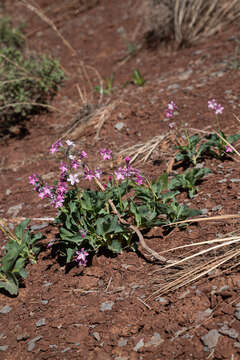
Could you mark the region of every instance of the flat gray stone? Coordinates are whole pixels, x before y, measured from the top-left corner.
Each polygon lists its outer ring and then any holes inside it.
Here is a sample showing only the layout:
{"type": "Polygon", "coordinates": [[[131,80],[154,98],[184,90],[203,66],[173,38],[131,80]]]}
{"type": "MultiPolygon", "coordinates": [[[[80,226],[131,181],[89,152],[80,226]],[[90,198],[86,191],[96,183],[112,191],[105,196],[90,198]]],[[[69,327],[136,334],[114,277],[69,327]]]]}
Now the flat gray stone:
{"type": "Polygon", "coordinates": [[[121,131],[125,126],[126,125],[122,122],[117,122],[114,126],[115,129],[119,131],[121,131]]]}
{"type": "Polygon", "coordinates": [[[240,320],[240,308],[237,308],[234,313],[234,315],[237,320],[240,320]]]}
{"type": "Polygon", "coordinates": [[[128,340],[122,337],[121,337],[118,342],[118,347],[122,347],[127,345],[128,341],[128,340]]]}
{"type": "Polygon", "coordinates": [[[237,331],[233,328],[229,328],[227,324],[224,324],[219,330],[219,331],[221,334],[229,336],[229,337],[234,339],[238,338],[239,334],[238,331],[237,331]]]}
{"type": "Polygon", "coordinates": [[[142,338],[136,345],[133,349],[133,350],[137,352],[143,347],[144,347],[144,341],[142,338]]]}
{"type": "Polygon", "coordinates": [[[211,350],[217,345],[218,339],[220,335],[218,331],[216,329],[212,329],[205,335],[201,337],[201,339],[204,345],[210,350],[211,350]]]}
{"type": "Polygon", "coordinates": [[[97,332],[93,332],[92,335],[97,341],[101,341],[99,340],[101,339],[99,333],[97,332]]]}
{"type": "Polygon", "coordinates": [[[146,345],[146,347],[153,346],[157,346],[161,345],[164,341],[161,337],[159,333],[155,332],[152,337],[150,341],[146,343],[145,347],[146,345]]]}
{"type": "Polygon", "coordinates": [[[38,327],[40,327],[46,325],[46,320],[47,319],[43,318],[39,320],[34,324],[38,327]]]}
{"type": "Polygon", "coordinates": [[[38,342],[42,337],[43,336],[38,336],[34,338],[28,342],[27,350],[30,352],[33,350],[36,344],[36,342],[38,342]]]}
{"type": "Polygon", "coordinates": [[[0,347],[0,351],[6,351],[7,350],[9,346],[7,345],[3,345],[1,346],[0,347]]]}
{"type": "Polygon", "coordinates": [[[7,212],[7,214],[13,217],[16,217],[22,209],[24,204],[25,203],[22,203],[18,204],[9,208],[7,212]]]}
{"type": "Polygon", "coordinates": [[[109,301],[102,303],[100,307],[100,311],[108,311],[112,310],[112,308],[114,304],[114,302],[112,301],[109,301]]]}
{"type": "Polygon", "coordinates": [[[6,305],[2,307],[0,311],[1,314],[5,314],[9,313],[12,309],[13,308],[7,305],[6,305]]]}
{"type": "Polygon", "coordinates": [[[31,230],[35,231],[36,230],[41,230],[49,225],[49,223],[47,222],[45,222],[41,224],[36,224],[31,226],[31,230]]]}

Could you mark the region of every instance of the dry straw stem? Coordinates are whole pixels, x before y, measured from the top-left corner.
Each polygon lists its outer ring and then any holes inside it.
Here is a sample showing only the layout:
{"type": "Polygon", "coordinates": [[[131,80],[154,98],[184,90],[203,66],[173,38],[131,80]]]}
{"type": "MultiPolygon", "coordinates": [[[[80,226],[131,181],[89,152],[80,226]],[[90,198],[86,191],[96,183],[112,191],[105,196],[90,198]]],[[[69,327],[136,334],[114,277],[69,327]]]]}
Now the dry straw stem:
{"type": "MultiPolygon", "coordinates": [[[[185,263],[186,267],[173,275],[174,279],[172,281],[169,276],[167,277],[169,282],[162,286],[149,297],[161,294],[165,294],[169,292],[174,291],[198,279],[232,260],[240,255],[240,235],[236,236],[233,236],[218,238],[212,240],[199,242],[185,245],[169,249],[158,254],[162,254],[168,252],[172,252],[183,249],[188,249],[194,247],[208,246],[208,249],[203,249],[192,254],[184,257],[170,264],[165,265],[161,270],[156,270],[154,273],[170,269],[171,267],[175,267],[185,263]],[[218,254],[218,250],[224,250],[223,253],[218,254]],[[226,251],[225,248],[230,246],[232,248],[226,251]],[[209,255],[207,260],[206,262],[206,255],[209,255]]],[[[237,213],[232,215],[214,216],[214,217],[190,219],[174,223],[172,225],[176,224],[204,221],[233,219],[240,217],[237,213]]]]}
{"type": "Polygon", "coordinates": [[[180,45],[184,42],[192,43],[198,41],[200,37],[202,38],[211,36],[220,30],[225,26],[237,20],[240,16],[240,4],[239,0],[234,0],[230,1],[226,0],[194,0],[190,1],[186,0],[175,0],[174,13],[174,29],[175,39],[178,45],[180,45]]]}
{"type": "Polygon", "coordinates": [[[163,135],[159,135],[154,137],[145,143],[139,143],[121,151],[120,152],[120,156],[124,156],[127,155],[131,157],[131,163],[133,163],[136,159],[140,157],[143,162],[146,162],[149,158],[155,149],[157,149],[160,145],[162,141],[168,137],[169,133],[168,131],[167,133],[163,135]]]}

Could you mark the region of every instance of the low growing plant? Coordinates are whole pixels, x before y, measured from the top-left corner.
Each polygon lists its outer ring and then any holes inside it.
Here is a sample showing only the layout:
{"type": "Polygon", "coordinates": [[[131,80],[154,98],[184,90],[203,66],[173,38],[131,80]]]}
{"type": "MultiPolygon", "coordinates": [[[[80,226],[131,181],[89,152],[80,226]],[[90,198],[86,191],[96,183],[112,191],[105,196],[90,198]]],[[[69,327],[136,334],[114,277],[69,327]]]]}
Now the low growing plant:
{"type": "Polygon", "coordinates": [[[179,174],[174,177],[171,181],[168,187],[172,190],[180,189],[185,190],[187,190],[190,198],[193,198],[196,193],[197,193],[198,189],[197,183],[199,183],[199,182],[203,177],[211,172],[211,170],[207,168],[203,168],[199,169],[197,168],[193,168],[191,169],[187,169],[183,174],[179,174]]]}
{"type": "Polygon", "coordinates": [[[18,293],[19,283],[22,279],[26,279],[27,274],[25,269],[27,262],[36,263],[36,257],[40,250],[40,246],[39,241],[43,237],[41,233],[33,234],[28,230],[26,228],[30,220],[26,219],[19,224],[16,228],[16,234],[13,234],[7,226],[0,221],[0,230],[7,236],[9,240],[6,244],[4,250],[4,256],[0,260],[0,287],[12,295],[17,295],[18,293]]]}
{"type": "MultiPolygon", "coordinates": [[[[136,234],[139,230],[148,229],[155,225],[163,225],[168,224],[172,221],[183,220],[200,212],[186,207],[182,208],[175,200],[178,191],[168,191],[168,175],[164,174],[152,182],[145,179],[138,169],[133,168],[130,164],[130,157],[125,157],[125,167],[120,167],[111,174],[107,179],[100,168],[90,169],[87,164],[87,155],[85,151],[77,151],[73,142],[66,140],[66,148],[60,140],[52,145],[51,152],[61,154],[60,175],[54,186],[45,185],[40,177],[35,174],[29,177],[30,182],[38,193],[40,198],[48,198],[54,207],[58,208],[58,214],[54,222],[60,226],[60,240],[54,245],[60,256],[68,263],[75,261],[82,265],[86,265],[86,256],[103,251],[109,251],[113,253],[119,253],[125,248],[136,249],[136,234]],[[95,182],[97,189],[83,189],[79,184],[82,179],[95,182]]],[[[104,160],[110,160],[112,151],[105,148],[99,151],[104,160]]]]}
{"type": "Polygon", "coordinates": [[[113,91],[113,84],[114,78],[113,74],[108,78],[106,80],[106,88],[105,88],[101,85],[100,87],[99,85],[95,86],[95,91],[96,91],[100,94],[111,95],[111,94],[113,91]]]}
{"type": "Polygon", "coordinates": [[[0,38],[0,43],[4,44],[0,49],[0,107],[1,111],[0,120],[0,127],[7,129],[11,124],[19,122],[23,120],[28,116],[47,108],[48,103],[56,93],[64,77],[64,73],[60,66],[58,61],[44,55],[38,56],[32,53],[28,54],[24,53],[24,38],[20,31],[21,30],[9,32],[9,28],[7,26],[0,28],[0,36],[2,35],[2,39],[0,38]],[[8,29],[3,31],[4,28],[8,29]]]}
{"type": "Polygon", "coordinates": [[[134,84],[138,86],[143,86],[145,82],[145,81],[140,72],[137,68],[133,73],[132,76],[134,84]]]}

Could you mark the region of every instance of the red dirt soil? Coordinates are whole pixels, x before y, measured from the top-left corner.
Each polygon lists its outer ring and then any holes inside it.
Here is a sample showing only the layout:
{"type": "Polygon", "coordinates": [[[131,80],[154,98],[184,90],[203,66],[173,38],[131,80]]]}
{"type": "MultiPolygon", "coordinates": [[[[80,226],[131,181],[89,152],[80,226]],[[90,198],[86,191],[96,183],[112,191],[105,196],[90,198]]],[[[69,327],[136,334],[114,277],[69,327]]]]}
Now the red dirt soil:
{"type": "MultiPolygon", "coordinates": [[[[133,145],[147,142],[157,135],[165,134],[170,130],[163,111],[172,99],[179,106],[179,114],[173,119],[177,127],[213,131],[216,125],[215,115],[208,109],[207,101],[214,98],[225,107],[221,119],[221,127],[228,135],[239,133],[239,123],[234,116],[239,114],[239,70],[237,65],[240,58],[236,50],[239,39],[239,28],[232,26],[213,37],[189,48],[176,51],[169,45],[163,45],[154,50],[143,47],[134,54],[129,53],[127,44],[141,42],[141,31],[138,0],[119,1],[115,0],[74,1],[66,0],[61,2],[41,0],[35,2],[54,23],[72,48],[66,45],[51,27],[22,3],[21,1],[6,1],[6,11],[16,23],[24,20],[27,45],[31,50],[48,53],[59,59],[68,76],[63,87],[52,103],[57,111],[36,116],[26,123],[27,135],[12,136],[20,129],[10,129],[11,135],[0,139],[1,154],[0,165],[0,215],[16,226],[15,217],[55,217],[56,211],[47,202],[41,201],[28,183],[28,176],[34,173],[47,174],[50,183],[58,171],[58,162],[49,153],[50,145],[69,131],[68,137],[88,153],[93,166],[99,165],[98,150],[104,147],[111,148],[115,156],[112,167],[119,163],[119,152],[133,145]],[[114,90],[111,96],[104,95],[103,99],[88,90],[99,84],[97,71],[104,79],[114,74],[114,90]],[[138,68],[146,82],[142,88],[132,83],[132,72],[138,68]],[[83,75],[81,61],[88,67],[90,82],[83,75]],[[84,104],[76,86],[82,91],[87,90],[88,95],[84,104]],[[117,123],[124,123],[121,130],[116,129],[117,123]]],[[[179,274],[177,269],[166,272],[140,247],[140,253],[124,252],[116,257],[94,256],[92,264],[83,269],[76,267],[67,273],[48,250],[41,253],[36,265],[27,265],[28,275],[16,298],[0,293],[0,359],[39,359],[139,360],[240,359],[240,317],[239,302],[240,277],[238,267],[226,271],[217,270],[174,292],[158,296],[159,287],[169,281],[170,275],[179,274]]],[[[207,210],[207,216],[237,214],[240,210],[238,204],[239,159],[236,155],[233,161],[206,160],[206,165],[213,173],[204,180],[196,197],[190,201],[183,193],[180,200],[195,208],[207,210]]],[[[238,229],[238,221],[199,222],[183,230],[176,229],[166,236],[160,228],[153,228],[145,237],[147,244],[157,252],[193,242],[210,240],[238,229]]],[[[175,151],[171,143],[165,143],[156,148],[145,163],[140,156],[134,164],[149,178],[158,177],[166,168],[175,151]]],[[[46,243],[55,237],[57,230],[50,221],[31,221],[31,225],[46,224],[42,231],[46,237],[46,243]]],[[[4,245],[6,238],[0,234],[0,245],[4,245]]],[[[167,254],[166,258],[172,258],[175,254],[167,254]]]]}

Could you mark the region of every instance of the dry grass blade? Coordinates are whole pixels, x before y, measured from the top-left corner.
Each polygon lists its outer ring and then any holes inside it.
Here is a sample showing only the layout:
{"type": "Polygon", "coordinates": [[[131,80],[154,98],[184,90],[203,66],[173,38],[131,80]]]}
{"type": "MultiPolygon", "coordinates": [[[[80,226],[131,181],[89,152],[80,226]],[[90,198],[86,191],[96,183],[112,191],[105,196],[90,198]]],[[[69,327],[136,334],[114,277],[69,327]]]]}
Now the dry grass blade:
{"type": "Polygon", "coordinates": [[[158,148],[163,140],[168,137],[169,133],[169,131],[167,134],[161,135],[156,136],[145,143],[142,143],[136,144],[128,148],[121,151],[120,152],[120,156],[124,156],[127,155],[131,157],[131,163],[133,163],[139,157],[141,161],[146,162],[149,158],[155,149],[158,148]]]}

